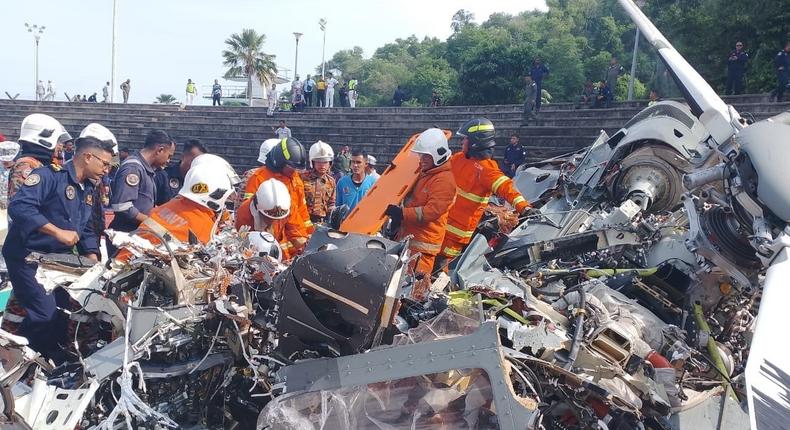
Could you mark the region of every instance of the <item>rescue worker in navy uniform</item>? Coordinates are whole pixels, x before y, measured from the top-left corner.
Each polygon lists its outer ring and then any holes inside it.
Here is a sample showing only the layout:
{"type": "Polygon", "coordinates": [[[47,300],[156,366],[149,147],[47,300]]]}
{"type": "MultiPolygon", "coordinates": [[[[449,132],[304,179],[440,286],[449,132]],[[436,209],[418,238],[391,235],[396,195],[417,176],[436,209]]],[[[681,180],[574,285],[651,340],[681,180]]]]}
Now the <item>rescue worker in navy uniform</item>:
{"type": "Polygon", "coordinates": [[[743,93],[744,83],[744,77],[749,57],[747,53],[743,51],[743,42],[738,41],[735,46],[735,50],[731,51],[728,57],[727,64],[727,76],[725,88],[725,94],[728,95],[734,94],[739,95],[743,93]]]}
{"type": "MultiPolygon", "coordinates": [[[[108,228],[118,231],[130,232],[136,229],[143,222],[154,207],[156,192],[154,178],[156,170],[166,166],[174,152],[176,146],[167,133],[161,130],[151,130],[146,137],[143,149],[127,158],[120,166],[111,186],[111,193],[110,206],[115,215],[108,228]]],[[[108,252],[110,256],[114,255],[115,248],[108,241],[108,252]]]]}
{"type": "Polygon", "coordinates": [[[785,48],[779,52],[774,59],[774,65],[777,76],[777,88],[772,93],[775,98],[776,102],[783,102],[784,93],[789,81],[790,73],[790,42],[787,42],[785,48]]]}
{"type": "Polygon", "coordinates": [[[37,264],[24,261],[30,252],[51,253],[72,253],[75,248],[82,255],[97,262],[98,240],[91,224],[94,190],[94,183],[110,170],[114,147],[111,142],[102,141],[92,137],[83,137],[76,140],[76,152],[73,160],[63,167],[49,166],[36,169],[26,178],[22,187],[10,202],[8,213],[13,219],[2,252],[8,267],[8,275],[13,287],[14,296],[27,313],[21,324],[19,334],[27,338],[32,348],[58,364],[66,359],[63,346],[66,341],[66,329],[67,317],[58,311],[58,305],[65,306],[67,297],[62,298],[62,303],[57,303],[54,295],[47,293],[43,286],[36,281],[37,264]]]}
{"type": "Polygon", "coordinates": [[[155,204],[157,206],[161,205],[170,200],[178,194],[183,184],[184,179],[195,157],[209,152],[200,140],[196,139],[190,139],[184,145],[180,162],[176,163],[171,163],[168,167],[158,170],[155,174],[156,197],[155,204]]]}

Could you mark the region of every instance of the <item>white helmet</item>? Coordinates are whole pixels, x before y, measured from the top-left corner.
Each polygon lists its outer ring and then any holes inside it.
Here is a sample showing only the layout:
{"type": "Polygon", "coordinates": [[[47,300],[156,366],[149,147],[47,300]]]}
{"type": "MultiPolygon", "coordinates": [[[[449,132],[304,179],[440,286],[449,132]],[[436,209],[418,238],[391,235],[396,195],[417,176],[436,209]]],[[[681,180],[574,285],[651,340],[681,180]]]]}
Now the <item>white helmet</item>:
{"type": "Polygon", "coordinates": [[[367,158],[367,164],[370,166],[376,166],[377,162],[377,160],[374,156],[370,155],[368,155],[367,158]]]}
{"type": "Polygon", "coordinates": [[[449,160],[451,153],[445,133],[441,130],[437,128],[430,128],[421,133],[411,149],[412,152],[422,154],[430,154],[433,160],[434,165],[438,166],[449,160]]]}
{"type": "Polygon", "coordinates": [[[112,142],[113,146],[113,154],[116,155],[118,154],[118,143],[116,138],[112,132],[108,129],[100,124],[96,123],[90,123],[80,132],[79,138],[92,137],[104,142],[112,142]]]}
{"type": "Polygon", "coordinates": [[[259,187],[255,194],[256,208],[259,212],[272,219],[281,219],[285,218],[290,214],[291,202],[290,194],[286,186],[281,182],[275,179],[270,179],[263,182],[259,187]]]}
{"type": "Polygon", "coordinates": [[[257,161],[263,165],[266,161],[266,157],[270,150],[274,147],[279,144],[281,140],[278,138],[271,138],[273,139],[268,139],[263,142],[260,147],[259,152],[259,156],[257,161]]]}
{"type": "Polygon", "coordinates": [[[9,162],[14,160],[19,151],[20,147],[18,143],[10,141],[4,141],[0,143],[0,162],[9,162]]]}
{"type": "Polygon", "coordinates": [[[281,248],[273,235],[267,232],[251,231],[248,236],[248,240],[250,245],[256,253],[254,257],[259,257],[268,256],[273,258],[279,262],[281,262],[282,256],[281,248]]]}
{"type": "Polygon", "coordinates": [[[179,192],[180,195],[216,212],[224,209],[226,201],[234,191],[233,184],[224,164],[228,164],[222,158],[216,157],[222,162],[215,160],[210,160],[199,163],[193,163],[191,168],[187,173],[182,187],[179,192]]]}
{"type": "Polygon", "coordinates": [[[65,130],[59,121],[48,115],[36,113],[27,116],[22,122],[19,141],[28,142],[45,148],[49,150],[54,150],[58,142],[58,139],[65,130]]]}
{"type": "Polygon", "coordinates": [[[310,147],[309,154],[309,162],[312,166],[312,161],[325,161],[332,162],[334,159],[334,153],[330,145],[320,140],[319,140],[310,147]]]}
{"type": "Polygon", "coordinates": [[[241,179],[233,167],[226,160],[219,156],[214,154],[201,154],[194,158],[189,169],[206,164],[210,168],[214,168],[224,172],[230,180],[232,185],[235,186],[241,183],[241,179]]]}

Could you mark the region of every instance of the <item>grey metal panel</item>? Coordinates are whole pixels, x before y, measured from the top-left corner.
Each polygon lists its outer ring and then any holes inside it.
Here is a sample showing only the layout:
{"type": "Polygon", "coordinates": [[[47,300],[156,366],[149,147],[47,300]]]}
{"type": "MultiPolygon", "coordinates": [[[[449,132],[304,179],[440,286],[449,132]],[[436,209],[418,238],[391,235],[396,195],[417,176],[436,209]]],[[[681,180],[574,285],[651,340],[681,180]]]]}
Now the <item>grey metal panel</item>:
{"type": "Polygon", "coordinates": [[[538,411],[528,409],[516,401],[510,386],[510,381],[503,368],[503,359],[498,341],[497,324],[493,322],[486,322],[474,333],[470,335],[404,346],[384,348],[360,354],[332,359],[320,359],[301,362],[283,368],[277,375],[278,381],[283,383],[288,394],[294,395],[306,392],[337,389],[342,387],[361,386],[374,383],[464,368],[478,368],[486,371],[493,391],[500,429],[526,429],[538,411]]]}

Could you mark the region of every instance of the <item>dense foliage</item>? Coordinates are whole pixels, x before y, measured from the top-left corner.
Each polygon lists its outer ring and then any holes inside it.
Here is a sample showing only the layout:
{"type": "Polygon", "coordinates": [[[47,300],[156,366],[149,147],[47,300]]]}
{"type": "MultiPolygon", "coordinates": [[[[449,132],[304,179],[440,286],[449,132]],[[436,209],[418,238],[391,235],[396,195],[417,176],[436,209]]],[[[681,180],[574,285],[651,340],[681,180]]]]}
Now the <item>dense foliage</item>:
{"type": "MultiPolygon", "coordinates": [[[[438,91],[445,104],[496,104],[521,102],[523,92],[523,79],[535,57],[540,57],[551,71],[543,84],[557,102],[571,100],[580,92],[585,79],[600,80],[613,53],[630,72],[635,29],[615,0],[547,0],[548,12],[526,11],[516,15],[496,13],[480,24],[475,23],[474,15],[460,9],[451,19],[452,35],[445,41],[434,38],[419,40],[415,36],[396,40],[379,48],[367,59],[360,47],[337,52],[327,63],[327,70],[341,71],[344,78],[355,77],[360,81],[360,106],[388,105],[397,84],[406,90],[412,105],[430,103],[432,89],[438,91]]],[[[717,90],[723,91],[726,59],[736,40],[744,41],[751,60],[746,79],[746,92],[763,92],[773,87],[775,78],[771,61],[790,35],[790,0],[647,0],[645,12],[681,53],[717,90]]],[[[653,51],[642,39],[640,44],[635,92],[636,98],[644,98],[651,87],[670,97],[675,91],[653,51]]],[[[625,97],[627,81],[621,78],[615,94],[621,99],[625,97]]]]}

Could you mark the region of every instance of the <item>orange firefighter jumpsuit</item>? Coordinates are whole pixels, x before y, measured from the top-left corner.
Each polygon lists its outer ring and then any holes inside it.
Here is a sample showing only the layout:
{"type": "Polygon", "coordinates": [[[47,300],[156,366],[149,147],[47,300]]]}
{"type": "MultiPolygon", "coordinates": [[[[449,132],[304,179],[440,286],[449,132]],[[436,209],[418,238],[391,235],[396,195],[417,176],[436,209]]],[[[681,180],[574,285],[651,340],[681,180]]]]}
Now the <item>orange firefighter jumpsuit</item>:
{"type": "Polygon", "coordinates": [[[279,244],[283,254],[283,260],[287,260],[295,256],[304,246],[307,241],[307,234],[303,227],[300,223],[293,219],[291,215],[283,219],[268,219],[261,215],[261,222],[268,222],[268,226],[264,227],[260,225],[256,228],[255,215],[252,213],[253,209],[251,205],[252,198],[245,200],[238,209],[236,213],[235,228],[239,229],[244,226],[248,226],[255,231],[266,231],[273,235],[279,244]]]}
{"type": "Polygon", "coordinates": [[[396,238],[399,240],[409,235],[414,235],[409,244],[410,250],[421,254],[414,272],[430,275],[436,257],[440,252],[448,217],[449,209],[456,197],[456,185],[449,161],[441,165],[420,173],[414,187],[404,200],[403,205],[403,218],[400,230],[396,238]]]}
{"type": "Polygon", "coordinates": [[[304,184],[298,172],[294,172],[289,176],[271,170],[266,166],[262,166],[254,171],[246,183],[244,190],[244,198],[252,197],[256,192],[261,184],[269,179],[276,179],[284,184],[287,188],[291,197],[291,217],[301,222],[306,232],[310,234],[314,231],[314,227],[308,212],[304,190],[304,184]]]}
{"type": "Polygon", "coordinates": [[[457,257],[469,243],[492,194],[511,204],[519,213],[530,206],[529,202],[516,190],[512,180],[501,171],[496,161],[489,159],[483,159],[467,158],[463,151],[453,155],[450,160],[453,174],[458,188],[456,202],[450,210],[441,255],[451,259],[457,257]]]}
{"type": "MultiPolygon", "coordinates": [[[[185,243],[189,241],[190,233],[202,244],[208,243],[211,239],[214,231],[217,215],[214,211],[182,196],[177,196],[166,203],[153,209],[149,215],[150,219],[141,224],[139,235],[155,244],[159,244],[159,239],[154,235],[144,230],[155,230],[161,226],[172,238],[185,243]],[[145,224],[155,222],[156,228],[145,224]]],[[[132,254],[125,249],[121,249],[116,256],[117,260],[126,261],[132,254]]]]}

